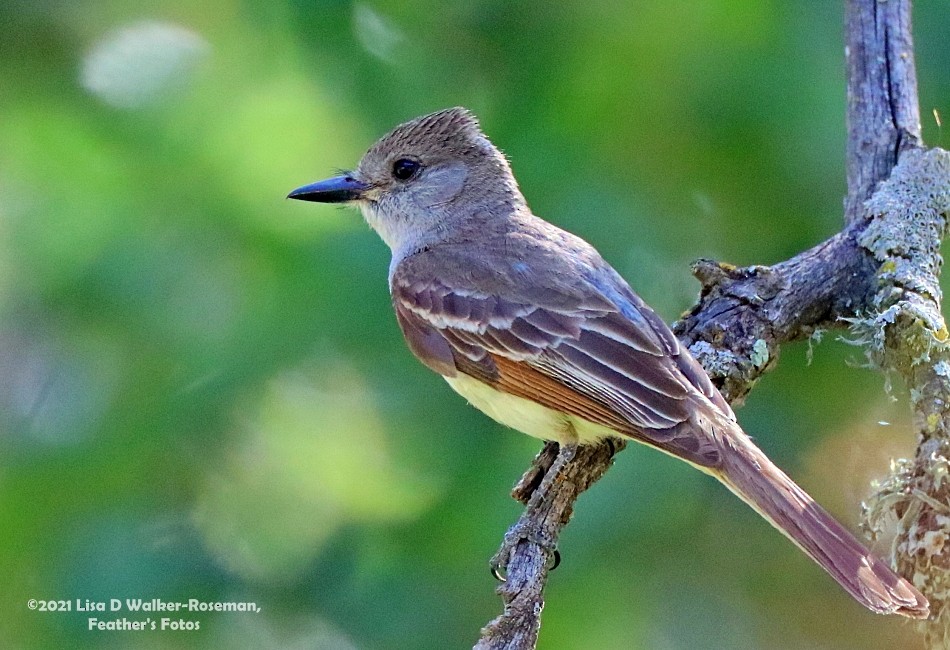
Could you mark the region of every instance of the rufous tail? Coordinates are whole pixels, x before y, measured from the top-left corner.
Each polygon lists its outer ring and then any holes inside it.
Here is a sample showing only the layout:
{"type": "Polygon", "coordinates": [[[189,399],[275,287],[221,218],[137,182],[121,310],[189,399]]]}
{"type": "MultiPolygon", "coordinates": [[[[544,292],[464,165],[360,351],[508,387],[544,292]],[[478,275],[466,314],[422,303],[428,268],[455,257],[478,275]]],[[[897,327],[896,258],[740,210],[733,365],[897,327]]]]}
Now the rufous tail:
{"type": "Polygon", "coordinates": [[[761,452],[734,423],[724,425],[734,429],[723,436],[723,443],[729,447],[722,456],[722,466],[712,473],[785,535],[831,575],[856,600],[872,611],[883,614],[894,613],[913,618],[926,618],[929,614],[929,602],[918,590],[872,553],[761,452]]]}

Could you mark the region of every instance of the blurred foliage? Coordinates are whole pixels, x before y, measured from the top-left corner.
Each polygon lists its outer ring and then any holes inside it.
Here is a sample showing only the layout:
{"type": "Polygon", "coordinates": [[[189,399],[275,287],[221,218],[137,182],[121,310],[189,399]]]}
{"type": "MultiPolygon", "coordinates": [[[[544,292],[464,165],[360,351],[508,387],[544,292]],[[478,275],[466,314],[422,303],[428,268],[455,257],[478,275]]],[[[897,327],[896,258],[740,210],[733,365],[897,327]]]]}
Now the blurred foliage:
{"type": "MultiPolygon", "coordinates": [[[[591,240],[669,321],[691,304],[697,289],[687,265],[700,255],[740,263],[772,263],[813,244],[839,228],[844,187],[844,89],[841,3],[795,2],[436,2],[245,1],[8,0],[0,5],[0,419],[0,647],[191,647],[466,648],[499,608],[486,562],[519,510],[506,494],[539,443],[506,431],[470,408],[406,352],[387,301],[387,250],[353,212],[284,201],[288,190],[352,164],[375,138],[402,120],[446,106],[467,105],[509,156],[535,212],[591,240]],[[27,609],[27,599],[106,599],[127,597],[256,601],[261,614],[201,613],[199,632],[89,633],[85,614],[45,614],[27,609]]],[[[633,449],[582,501],[562,543],[563,565],[551,578],[541,643],[543,648],[894,648],[914,642],[908,626],[867,613],[753,513],[701,474],[649,450],[633,449]]],[[[889,458],[913,449],[903,407],[886,397],[880,376],[852,367],[862,354],[829,336],[819,344],[788,347],[778,370],[763,381],[739,417],[772,456],[852,526],[870,480],[886,471],[889,458]]],[[[950,6],[920,1],[915,30],[925,136],[931,144],[950,145],[930,110],[950,116],[950,6]]]]}

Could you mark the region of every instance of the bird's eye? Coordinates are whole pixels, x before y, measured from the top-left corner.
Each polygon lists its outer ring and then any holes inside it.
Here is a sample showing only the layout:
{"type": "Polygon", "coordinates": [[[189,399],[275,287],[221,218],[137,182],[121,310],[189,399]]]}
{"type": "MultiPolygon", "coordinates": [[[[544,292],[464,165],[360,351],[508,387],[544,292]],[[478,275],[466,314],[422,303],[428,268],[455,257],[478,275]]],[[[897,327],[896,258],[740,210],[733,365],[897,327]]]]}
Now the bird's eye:
{"type": "Polygon", "coordinates": [[[419,162],[412,160],[403,158],[395,161],[392,168],[392,173],[395,178],[401,180],[408,180],[418,173],[421,168],[421,164],[419,162]]]}

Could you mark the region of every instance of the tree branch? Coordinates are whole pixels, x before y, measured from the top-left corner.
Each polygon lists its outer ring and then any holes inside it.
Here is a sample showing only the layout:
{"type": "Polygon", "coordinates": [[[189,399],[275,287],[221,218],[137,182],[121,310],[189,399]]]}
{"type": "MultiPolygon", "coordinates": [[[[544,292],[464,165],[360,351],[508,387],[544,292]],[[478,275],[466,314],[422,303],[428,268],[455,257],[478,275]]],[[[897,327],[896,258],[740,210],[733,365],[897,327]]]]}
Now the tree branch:
{"type": "Polygon", "coordinates": [[[543,605],[543,590],[560,531],[570,520],[577,497],[604,474],[609,467],[615,451],[623,448],[624,443],[617,441],[616,445],[608,444],[558,449],[557,443],[547,443],[514,491],[514,497],[526,502],[526,509],[519,520],[508,532],[499,552],[492,561],[493,567],[507,567],[507,579],[497,588],[505,603],[504,612],[484,628],[476,650],[527,649],[535,647],[540,626],[540,616],[543,605]],[[543,478],[535,490],[529,490],[539,472],[543,472],[543,478]]]}
{"type": "Polygon", "coordinates": [[[911,1],[878,2],[867,0],[847,0],[846,16],[847,116],[848,135],[847,160],[848,195],[845,204],[845,219],[848,225],[865,217],[863,205],[879,182],[887,178],[895,165],[900,151],[920,146],[920,124],[911,22],[911,1]]]}
{"type": "Polygon", "coordinates": [[[865,318],[855,320],[852,328],[864,342],[870,362],[886,371],[899,373],[909,388],[918,444],[915,460],[897,462],[891,474],[866,505],[866,527],[873,536],[886,530],[894,522],[899,522],[891,554],[899,569],[930,599],[932,616],[918,625],[925,633],[929,647],[946,648],[950,613],[950,484],[947,480],[950,469],[950,351],[948,331],[941,312],[940,269],[940,247],[950,213],[950,155],[943,150],[906,150],[890,177],[864,206],[871,220],[859,243],[878,260],[879,290],[873,301],[874,310],[865,318]]]}
{"type": "MultiPolygon", "coordinates": [[[[698,359],[730,402],[740,402],[763,373],[774,367],[782,344],[811,336],[819,329],[840,328],[849,322],[863,333],[881,368],[899,371],[908,381],[921,438],[916,461],[901,462],[871,511],[874,531],[887,510],[903,518],[905,526],[896,544],[899,568],[921,588],[941,615],[950,599],[950,361],[946,328],[940,315],[939,248],[949,210],[950,170],[945,151],[921,151],[917,90],[910,25],[911,1],[848,0],[846,21],[848,89],[847,194],[844,230],[817,246],[777,265],[740,268],[700,259],[692,270],[703,286],[697,305],[673,328],[677,335],[698,359]],[[900,159],[901,164],[893,179],[874,192],[891,174],[900,159]]],[[[518,650],[535,648],[549,563],[561,529],[569,521],[576,498],[609,469],[614,450],[607,446],[561,449],[549,442],[512,493],[527,506],[519,520],[509,531],[494,564],[507,567],[507,581],[497,589],[505,602],[504,612],[483,629],[478,650],[518,650]]]]}

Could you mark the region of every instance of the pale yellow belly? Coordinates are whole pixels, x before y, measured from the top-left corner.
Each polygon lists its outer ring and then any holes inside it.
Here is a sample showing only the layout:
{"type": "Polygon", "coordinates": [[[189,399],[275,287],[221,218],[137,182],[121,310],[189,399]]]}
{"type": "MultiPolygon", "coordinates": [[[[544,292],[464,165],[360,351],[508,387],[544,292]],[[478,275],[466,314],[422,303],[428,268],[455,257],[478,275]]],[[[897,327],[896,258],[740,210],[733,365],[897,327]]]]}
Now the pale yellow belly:
{"type": "Polygon", "coordinates": [[[540,439],[556,441],[563,444],[591,444],[610,436],[619,436],[613,430],[572,415],[561,413],[529,400],[496,390],[483,382],[461,373],[455,377],[445,377],[448,384],[471,404],[496,421],[509,427],[540,439]]]}

